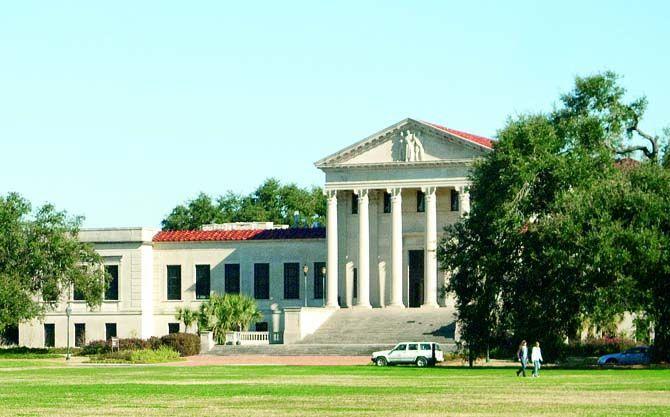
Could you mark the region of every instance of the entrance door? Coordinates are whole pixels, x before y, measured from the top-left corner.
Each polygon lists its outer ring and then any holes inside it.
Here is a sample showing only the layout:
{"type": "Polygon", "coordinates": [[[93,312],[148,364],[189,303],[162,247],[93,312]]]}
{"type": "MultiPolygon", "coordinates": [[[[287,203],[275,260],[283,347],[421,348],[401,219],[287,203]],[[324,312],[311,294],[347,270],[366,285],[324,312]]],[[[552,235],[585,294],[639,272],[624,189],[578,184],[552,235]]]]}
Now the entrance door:
{"type": "Polygon", "coordinates": [[[409,307],[420,307],[423,303],[424,268],[424,250],[409,250],[409,307]]]}

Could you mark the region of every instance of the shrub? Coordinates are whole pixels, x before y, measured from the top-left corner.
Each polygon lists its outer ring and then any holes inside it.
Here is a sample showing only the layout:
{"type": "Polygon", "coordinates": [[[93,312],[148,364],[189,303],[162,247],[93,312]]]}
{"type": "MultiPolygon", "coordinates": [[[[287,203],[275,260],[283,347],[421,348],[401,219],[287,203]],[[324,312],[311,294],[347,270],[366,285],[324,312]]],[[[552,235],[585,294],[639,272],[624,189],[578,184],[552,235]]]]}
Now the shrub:
{"type": "Polygon", "coordinates": [[[0,348],[0,355],[19,354],[46,354],[50,351],[46,348],[39,348],[17,347],[12,347],[8,348],[0,348]]]}
{"type": "MultiPolygon", "coordinates": [[[[157,349],[160,345],[154,346],[151,341],[137,338],[123,338],[119,340],[119,351],[131,351],[147,349],[157,349]]],[[[111,340],[96,340],[90,342],[82,348],[80,354],[83,355],[97,355],[111,352],[111,340]]]]}
{"type": "Polygon", "coordinates": [[[612,338],[608,337],[602,338],[590,338],[583,341],[570,342],[569,344],[565,345],[561,353],[561,357],[586,357],[601,356],[607,354],[619,352],[637,345],[635,341],[628,339],[616,337],[612,338]]]}
{"type": "Polygon", "coordinates": [[[174,350],[167,346],[162,346],[155,350],[150,349],[135,351],[131,351],[130,356],[130,361],[133,363],[156,363],[174,361],[180,359],[180,354],[174,350]]]}
{"type": "Polygon", "coordinates": [[[93,355],[97,355],[107,353],[111,351],[111,345],[107,341],[103,340],[96,340],[88,343],[81,349],[80,354],[86,356],[93,355]]]}
{"type": "MultiPolygon", "coordinates": [[[[53,348],[48,348],[48,352],[51,354],[66,354],[67,352],[67,348],[65,347],[61,347],[55,348],[57,347],[51,347],[53,348]]],[[[81,351],[81,348],[72,346],[70,346],[70,353],[73,355],[79,355],[81,351]]]]}
{"type": "Polygon", "coordinates": [[[119,350],[141,350],[150,348],[150,345],[148,341],[143,339],[137,338],[126,338],[124,339],[119,339],[119,350]]]}
{"type": "Polygon", "coordinates": [[[162,346],[163,346],[162,342],[160,337],[152,336],[147,340],[150,349],[156,350],[162,346]]]}
{"type": "Polygon", "coordinates": [[[96,363],[125,363],[142,364],[166,362],[174,361],[180,359],[179,353],[166,346],[162,346],[155,350],[151,349],[133,350],[124,350],[104,353],[96,355],[91,358],[91,362],[96,363]]]}
{"type": "Polygon", "coordinates": [[[14,347],[9,348],[0,348],[0,358],[5,359],[34,359],[57,358],[61,357],[61,355],[56,353],[57,352],[52,352],[52,349],[42,348],[14,347]]]}
{"type": "MultiPolygon", "coordinates": [[[[186,333],[177,333],[161,337],[163,338],[153,337],[146,340],[137,338],[133,338],[119,339],[119,350],[113,353],[123,352],[153,350],[157,350],[165,346],[172,349],[185,356],[197,355],[200,351],[200,340],[197,335],[186,333]]],[[[81,355],[105,355],[111,352],[111,341],[98,340],[89,342],[81,351],[81,355]]],[[[113,355],[108,359],[119,359],[113,355]]],[[[122,358],[124,354],[119,354],[122,358]]]]}
{"type": "Polygon", "coordinates": [[[91,362],[112,363],[125,363],[130,362],[131,358],[132,351],[127,350],[125,351],[117,351],[104,353],[96,355],[91,358],[91,362]]]}
{"type": "Polygon", "coordinates": [[[188,356],[197,355],[200,351],[200,339],[197,335],[186,333],[174,333],[162,337],[161,340],[162,344],[171,348],[178,352],[182,356],[188,356]]]}

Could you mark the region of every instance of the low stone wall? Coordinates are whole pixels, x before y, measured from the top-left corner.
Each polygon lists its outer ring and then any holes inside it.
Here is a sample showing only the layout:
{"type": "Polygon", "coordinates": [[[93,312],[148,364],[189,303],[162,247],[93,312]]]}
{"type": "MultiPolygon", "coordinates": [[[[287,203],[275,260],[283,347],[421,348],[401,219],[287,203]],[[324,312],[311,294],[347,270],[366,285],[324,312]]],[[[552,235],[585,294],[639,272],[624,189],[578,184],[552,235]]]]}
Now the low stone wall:
{"type": "Polygon", "coordinates": [[[337,309],[333,308],[313,307],[297,307],[293,308],[284,308],[284,330],[283,343],[288,344],[298,342],[308,335],[314,333],[337,309]]]}

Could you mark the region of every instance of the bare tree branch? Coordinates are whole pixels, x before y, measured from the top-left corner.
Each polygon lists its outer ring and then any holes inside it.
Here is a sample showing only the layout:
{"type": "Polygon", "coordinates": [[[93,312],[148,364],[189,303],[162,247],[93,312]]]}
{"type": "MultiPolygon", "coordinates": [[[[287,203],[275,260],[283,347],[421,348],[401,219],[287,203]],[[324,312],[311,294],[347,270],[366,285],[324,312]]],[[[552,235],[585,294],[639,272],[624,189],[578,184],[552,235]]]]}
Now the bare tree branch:
{"type": "Polygon", "coordinates": [[[646,146],[632,146],[616,151],[617,154],[626,154],[638,150],[642,151],[647,158],[654,160],[657,158],[659,149],[658,148],[658,137],[655,137],[643,131],[638,128],[639,119],[637,114],[635,114],[633,123],[628,129],[628,133],[635,132],[643,138],[649,141],[651,146],[651,150],[646,146]]]}
{"type": "Polygon", "coordinates": [[[652,159],[653,155],[654,155],[652,150],[651,152],[645,145],[641,145],[637,146],[633,146],[627,147],[619,150],[615,150],[616,154],[627,154],[636,151],[642,151],[645,155],[647,157],[651,159],[652,159]]]}

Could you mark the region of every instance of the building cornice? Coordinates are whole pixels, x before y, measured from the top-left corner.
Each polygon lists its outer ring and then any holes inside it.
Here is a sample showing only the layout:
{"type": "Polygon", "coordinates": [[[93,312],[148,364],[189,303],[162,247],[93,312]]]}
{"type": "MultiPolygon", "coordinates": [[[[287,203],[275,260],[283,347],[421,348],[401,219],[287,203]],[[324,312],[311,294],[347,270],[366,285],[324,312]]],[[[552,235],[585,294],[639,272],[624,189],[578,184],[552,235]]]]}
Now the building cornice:
{"type": "Polygon", "coordinates": [[[395,188],[420,188],[429,186],[432,187],[453,188],[466,187],[470,185],[470,180],[466,177],[452,177],[450,178],[422,179],[418,180],[414,179],[404,179],[400,180],[358,181],[327,182],[324,188],[325,191],[340,191],[358,189],[381,189],[383,190],[395,188]]]}
{"type": "Polygon", "coordinates": [[[476,159],[470,158],[464,158],[463,159],[435,160],[407,162],[401,161],[383,162],[348,164],[334,163],[322,165],[320,168],[324,170],[335,169],[355,169],[374,168],[381,169],[402,167],[403,168],[443,167],[446,166],[472,166],[476,159]]]}

